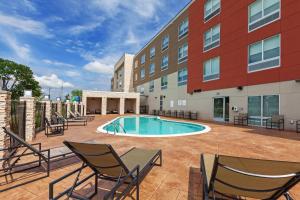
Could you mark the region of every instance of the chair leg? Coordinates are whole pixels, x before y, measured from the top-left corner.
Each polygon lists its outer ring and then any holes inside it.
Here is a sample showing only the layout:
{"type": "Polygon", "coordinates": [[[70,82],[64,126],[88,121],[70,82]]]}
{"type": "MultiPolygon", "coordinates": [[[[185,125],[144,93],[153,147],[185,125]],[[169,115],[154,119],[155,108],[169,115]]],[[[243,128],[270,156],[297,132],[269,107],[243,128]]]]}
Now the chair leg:
{"type": "Polygon", "coordinates": [[[289,192],[286,192],[284,195],[285,199],[288,200],[295,200],[290,196],[289,192]]]}

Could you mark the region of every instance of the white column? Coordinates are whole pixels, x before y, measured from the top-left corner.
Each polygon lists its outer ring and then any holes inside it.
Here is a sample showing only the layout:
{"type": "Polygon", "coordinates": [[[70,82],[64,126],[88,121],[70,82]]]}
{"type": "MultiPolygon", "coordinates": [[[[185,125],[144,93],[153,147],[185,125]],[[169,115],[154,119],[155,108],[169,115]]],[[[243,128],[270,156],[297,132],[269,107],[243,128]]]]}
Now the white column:
{"type": "Polygon", "coordinates": [[[135,112],[138,116],[140,113],[140,98],[138,98],[140,97],[136,98],[136,110],[135,112]]]}
{"type": "MultiPolygon", "coordinates": [[[[3,127],[10,128],[10,124],[11,112],[11,93],[9,92],[0,90],[0,148],[4,148],[6,146],[5,143],[5,134],[2,128],[3,127]]],[[[2,156],[4,155],[0,154],[0,158],[2,158],[2,156]]]]}
{"type": "Polygon", "coordinates": [[[49,121],[51,121],[51,108],[52,110],[51,105],[51,101],[49,100],[45,100],[41,102],[44,103],[45,103],[46,108],[45,111],[46,109],[45,116],[49,121]]]}
{"type": "Polygon", "coordinates": [[[81,116],[86,115],[86,113],[84,113],[84,106],[83,102],[80,102],[80,111],[79,111],[81,116]]]}
{"type": "Polygon", "coordinates": [[[102,115],[106,115],[107,111],[107,97],[102,97],[102,103],[101,107],[102,105],[101,113],[102,115]]]}
{"type": "Polygon", "coordinates": [[[25,131],[26,141],[32,141],[35,137],[35,112],[36,102],[34,97],[20,97],[20,101],[25,101],[26,103],[26,124],[25,131]]]}
{"type": "Polygon", "coordinates": [[[62,103],[59,99],[59,101],[57,101],[57,111],[60,115],[61,113],[62,107],[62,103]]]}
{"type": "Polygon", "coordinates": [[[119,107],[119,113],[120,115],[124,115],[125,103],[125,98],[120,98],[119,107]]]}
{"type": "Polygon", "coordinates": [[[74,103],[75,109],[74,108],[76,114],[77,111],[78,113],[78,102],[74,102],[73,105],[74,103]]]}
{"type": "Polygon", "coordinates": [[[67,111],[66,109],[67,114],[67,118],[70,118],[70,113],[69,112],[71,109],[71,105],[70,101],[68,101],[66,102],[67,106],[67,111]]]}

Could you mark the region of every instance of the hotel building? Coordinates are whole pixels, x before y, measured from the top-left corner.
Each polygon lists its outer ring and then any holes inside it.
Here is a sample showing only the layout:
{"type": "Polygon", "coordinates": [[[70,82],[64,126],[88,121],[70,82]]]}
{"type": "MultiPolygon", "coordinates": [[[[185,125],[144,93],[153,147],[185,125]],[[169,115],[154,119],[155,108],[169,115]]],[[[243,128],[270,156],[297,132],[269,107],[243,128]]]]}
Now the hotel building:
{"type": "Polygon", "coordinates": [[[264,120],[274,114],[284,114],[286,129],[295,129],[294,120],[300,119],[300,0],[193,0],[181,11],[175,17],[137,53],[133,59],[133,89],[141,94],[141,105],[148,106],[150,114],[154,110],[172,110],[197,111],[199,119],[227,122],[232,122],[235,115],[239,113],[248,113],[251,125],[260,126],[264,124],[264,120]]]}

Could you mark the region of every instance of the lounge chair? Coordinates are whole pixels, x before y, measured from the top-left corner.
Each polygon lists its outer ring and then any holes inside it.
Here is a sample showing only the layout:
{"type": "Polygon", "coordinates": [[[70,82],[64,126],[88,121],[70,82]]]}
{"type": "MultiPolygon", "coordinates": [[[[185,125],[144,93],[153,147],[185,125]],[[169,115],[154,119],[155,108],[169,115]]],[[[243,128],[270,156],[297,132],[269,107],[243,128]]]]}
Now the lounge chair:
{"type": "Polygon", "coordinates": [[[101,114],[101,112],[102,114],[101,109],[96,109],[95,112],[95,114],[101,114]]]}
{"type": "Polygon", "coordinates": [[[63,120],[66,125],[67,129],[69,127],[69,123],[71,125],[79,125],[86,126],[87,124],[87,120],[85,119],[70,119],[72,118],[67,119],[65,118],[57,112],[55,112],[56,116],[59,118],[61,119],[59,120],[63,120]]]}
{"type": "Polygon", "coordinates": [[[41,179],[49,176],[50,172],[50,163],[61,160],[76,156],[66,147],[59,147],[50,149],[46,149],[42,150],[41,143],[30,144],[10,130],[3,127],[4,132],[6,135],[9,142],[8,147],[1,149],[0,150],[3,154],[3,158],[0,158],[0,162],[2,163],[0,170],[0,177],[5,177],[8,183],[8,177],[10,177],[11,181],[15,181],[13,175],[20,172],[24,173],[25,171],[30,170],[41,167],[45,170],[45,175],[42,175],[36,178],[32,178],[33,176],[32,171],[30,171],[30,175],[31,179],[27,181],[23,180],[19,183],[13,184],[12,186],[8,186],[0,189],[0,192],[15,188],[19,186],[27,184],[41,179]],[[31,158],[34,157],[35,159],[31,158]]]}
{"type": "Polygon", "coordinates": [[[159,111],[158,115],[160,116],[164,116],[164,111],[159,111]]]}
{"type": "Polygon", "coordinates": [[[168,110],[165,114],[166,117],[171,117],[171,110],[168,110]]]}
{"type": "Polygon", "coordinates": [[[175,117],[176,119],[177,115],[177,110],[175,110],[171,112],[171,117],[175,117]]]}
{"type": "Polygon", "coordinates": [[[300,133],[300,121],[299,119],[296,123],[296,132],[299,133],[300,133]]]}
{"type": "Polygon", "coordinates": [[[124,154],[120,156],[116,153],[111,145],[92,143],[78,143],[65,141],[64,144],[68,147],[83,161],[83,165],[79,168],[68,174],[54,181],[49,184],[49,199],[57,199],[66,195],[72,198],[78,198],[76,194],[73,193],[76,188],[77,187],[93,177],[95,181],[93,189],[94,189],[93,193],[86,198],[80,197],[80,199],[89,199],[97,194],[97,187],[98,179],[107,180],[116,182],[116,185],[104,197],[104,199],[124,199],[132,189],[136,188],[136,199],[139,200],[139,185],[143,179],[155,165],[161,166],[162,162],[162,154],[161,150],[146,150],[137,148],[133,148],[124,154]],[[62,192],[60,192],[58,196],[54,197],[54,188],[56,184],[77,173],[77,177],[74,182],[72,187],[69,188],[62,192]],[[83,169],[88,168],[92,170],[91,174],[81,180],[78,179],[83,169]],[[126,185],[126,188],[119,192],[120,187],[126,185]],[[159,164],[155,163],[159,160],[159,164]]]}
{"type": "Polygon", "coordinates": [[[93,121],[95,119],[95,115],[82,115],[77,111],[76,110],[74,114],[78,117],[86,118],[88,121],[93,121]]]}
{"type": "Polygon", "coordinates": [[[183,112],[182,110],[178,112],[177,117],[180,118],[184,118],[184,110],[183,112]]]}
{"type": "Polygon", "coordinates": [[[198,118],[198,113],[196,112],[191,112],[191,119],[193,120],[197,120],[198,118]]]}
{"type": "Polygon", "coordinates": [[[64,124],[51,124],[48,119],[48,118],[45,117],[45,126],[46,124],[45,130],[45,134],[48,138],[48,136],[57,135],[63,135],[64,133],[64,124]]]}
{"type": "Polygon", "coordinates": [[[190,111],[186,111],[185,113],[184,111],[184,119],[191,119],[191,112],[190,111]]]}
{"type": "Polygon", "coordinates": [[[284,130],[284,116],[282,115],[273,115],[271,118],[267,119],[265,119],[265,126],[267,129],[271,129],[276,128],[279,130],[284,130]]]}
{"type": "Polygon", "coordinates": [[[248,126],[248,114],[246,113],[240,113],[236,116],[234,116],[234,125],[244,125],[248,126]]]}
{"type": "Polygon", "coordinates": [[[210,199],[243,199],[247,198],[271,200],[275,200],[284,195],[287,200],[292,200],[288,192],[288,191],[300,181],[300,163],[265,160],[264,160],[226,156],[222,155],[202,154],[201,157],[201,170],[203,182],[203,199],[207,200],[210,199]]]}
{"type": "Polygon", "coordinates": [[[156,116],[157,115],[157,111],[155,110],[153,110],[152,113],[152,115],[156,116]]]}

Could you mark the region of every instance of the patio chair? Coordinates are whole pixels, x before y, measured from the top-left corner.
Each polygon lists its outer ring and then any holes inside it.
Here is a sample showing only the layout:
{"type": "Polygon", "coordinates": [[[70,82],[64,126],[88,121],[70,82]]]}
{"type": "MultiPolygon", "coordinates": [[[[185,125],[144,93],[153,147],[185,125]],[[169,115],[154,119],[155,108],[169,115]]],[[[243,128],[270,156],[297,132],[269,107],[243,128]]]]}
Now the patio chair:
{"type": "Polygon", "coordinates": [[[176,119],[177,115],[177,110],[175,110],[171,112],[171,117],[175,117],[176,119]]]}
{"type": "Polygon", "coordinates": [[[193,120],[197,120],[198,118],[198,113],[196,112],[191,112],[191,117],[189,117],[193,120]]]}
{"type": "Polygon", "coordinates": [[[203,199],[243,199],[247,198],[271,200],[275,200],[284,195],[287,200],[294,200],[289,194],[288,191],[300,181],[300,163],[253,159],[220,155],[202,154],[201,157],[201,170],[203,182],[203,199]]]}
{"type": "Polygon", "coordinates": [[[77,111],[76,110],[74,114],[78,117],[81,117],[87,119],[89,121],[93,121],[95,119],[95,115],[82,115],[77,111]]]}
{"type": "Polygon", "coordinates": [[[159,111],[158,115],[160,116],[164,116],[164,111],[162,110],[163,111],[159,111]]]}
{"type": "Polygon", "coordinates": [[[267,119],[265,119],[265,126],[267,129],[271,129],[276,128],[279,130],[284,130],[284,116],[282,115],[273,115],[271,118],[267,119]]]}
{"type": "Polygon", "coordinates": [[[166,117],[171,117],[171,110],[168,110],[165,114],[166,117]]]}
{"type": "Polygon", "coordinates": [[[45,134],[48,138],[48,136],[57,135],[63,135],[64,133],[64,124],[57,124],[59,123],[54,124],[50,123],[47,117],[45,117],[45,126],[46,124],[45,130],[45,134]]]}
{"type": "Polygon", "coordinates": [[[178,112],[177,117],[180,118],[184,118],[184,110],[183,112],[182,110],[178,112]]]}
{"type": "Polygon", "coordinates": [[[185,111],[184,114],[184,119],[191,119],[191,112],[189,111],[185,111]]]}
{"type": "Polygon", "coordinates": [[[156,116],[157,115],[157,111],[155,110],[153,110],[152,113],[152,115],[156,116]]]}
{"type": "Polygon", "coordinates": [[[85,119],[74,119],[68,118],[70,119],[65,119],[62,115],[57,112],[55,112],[55,115],[59,118],[61,119],[59,120],[65,121],[63,122],[67,125],[66,126],[68,130],[69,124],[72,125],[79,125],[86,126],[87,124],[87,120],[85,119]]]}
{"type": "Polygon", "coordinates": [[[248,126],[248,114],[246,113],[240,113],[236,116],[234,116],[234,125],[244,125],[248,126]]]}
{"type": "Polygon", "coordinates": [[[300,133],[300,121],[299,119],[296,123],[296,132],[299,133],[300,133]]]}
{"type": "Polygon", "coordinates": [[[139,200],[139,185],[145,176],[149,173],[154,165],[162,166],[162,154],[161,150],[148,150],[136,148],[133,148],[124,154],[120,156],[116,153],[111,145],[95,143],[78,143],[65,141],[64,144],[72,150],[83,162],[81,167],[66,175],[54,181],[49,184],[49,199],[57,199],[66,195],[72,198],[85,199],[89,199],[97,194],[97,189],[98,179],[107,180],[117,182],[114,186],[104,197],[105,200],[116,199],[124,199],[135,187],[136,191],[136,200],[139,200]],[[87,198],[79,197],[73,192],[77,187],[93,177],[95,178],[94,187],[90,188],[95,190],[87,198]],[[54,197],[54,188],[56,184],[73,175],[78,174],[72,186],[59,194],[58,196],[54,197]],[[90,168],[93,172],[86,177],[79,181],[79,177],[83,169],[90,168]],[[120,191],[120,187],[126,186],[124,190],[120,191]],[[159,159],[159,164],[156,163],[159,159]]]}
{"type": "Polygon", "coordinates": [[[0,152],[3,153],[3,157],[0,159],[0,163],[2,163],[0,170],[0,177],[5,177],[7,184],[19,180],[15,180],[13,175],[30,170],[41,167],[45,170],[45,175],[33,178],[32,170],[29,175],[31,179],[26,181],[24,176],[20,183],[0,189],[0,193],[1,192],[21,186],[41,179],[49,176],[50,172],[50,164],[57,161],[70,158],[76,156],[66,147],[59,147],[50,149],[46,149],[42,150],[41,143],[30,144],[10,130],[3,127],[4,132],[6,135],[9,142],[8,147],[0,149],[0,152]],[[12,180],[9,183],[8,177],[12,180]],[[35,159],[31,158],[32,155],[35,159]]]}
{"type": "Polygon", "coordinates": [[[101,114],[101,112],[102,114],[101,109],[96,109],[95,112],[95,114],[101,114]]]}

